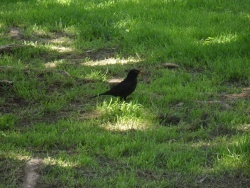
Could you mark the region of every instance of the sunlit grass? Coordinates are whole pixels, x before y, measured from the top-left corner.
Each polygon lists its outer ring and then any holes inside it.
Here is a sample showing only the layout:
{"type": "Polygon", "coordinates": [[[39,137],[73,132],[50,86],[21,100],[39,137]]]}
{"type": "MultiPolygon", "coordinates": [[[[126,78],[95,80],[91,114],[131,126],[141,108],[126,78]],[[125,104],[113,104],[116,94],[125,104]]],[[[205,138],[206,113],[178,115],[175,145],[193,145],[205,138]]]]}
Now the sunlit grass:
{"type": "Polygon", "coordinates": [[[134,64],[142,61],[141,59],[131,58],[126,59],[114,58],[108,58],[103,60],[89,61],[82,63],[82,65],[87,66],[102,66],[113,65],[117,65],[132,64],[132,63],[134,64]]]}
{"type": "Polygon", "coordinates": [[[144,130],[148,128],[148,122],[142,120],[134,119],[122,118],[120,119],[118,118],[117,122],[111,123],[107,123],[100,126],[107,130],[116,131],[120,131],[137,130],[144,130]]]}
{"type": "Polygon", "coordinates": [[[26,161],[30,159],[32,158],[30,157],[32,156],[28,155],[19,154],[15,152],[6,152],[4,155],[7,157],[5,158],[13,159],[21,161],[26,161]]]}
{"type": "Polygon", "coordinates": [[[44,161],[46,165],[55,165],[61,167],[73,167],[77,166],[77,164],[70,162],[65,161],[62,159],[54,159],[50,157],[46,158],[45,157],[44,161]]]}
{"type": "Polygon", "coordinates": [[[223,44],[237,41],[237,36],[234,34],[235,35],[231,34],[227,34],[229,35],[224,35],[216,37],[209,37],[203,40],[202,43],[205,45],[214,44],[218,43],[219,44],[223,44]]]}
{"type": "Polygon", "coordinates": [[[57,59],[56,61],[50,62],[45,63],[44,66],[47,68],[56,68],[58,65],[63,63],[63,61],[61,60],[58,61],[57,59]]]}
{"type": "Polygon", "coordinates": [[[216,170],[221,171],[225,170],[226,171],[230,173],[230,171],[236,170],[240,170],[249,171],[247,167],[249,162],[249,160],[246,160],[249,154],[249,149],[248,151],[249,145],[249,135],[244,135],[242,136],[236,136],[230,143],[230,145],[228,145],[225,152],[218,155],[220,155],[217,161],[217,165],[215,167],[216,170]]]}

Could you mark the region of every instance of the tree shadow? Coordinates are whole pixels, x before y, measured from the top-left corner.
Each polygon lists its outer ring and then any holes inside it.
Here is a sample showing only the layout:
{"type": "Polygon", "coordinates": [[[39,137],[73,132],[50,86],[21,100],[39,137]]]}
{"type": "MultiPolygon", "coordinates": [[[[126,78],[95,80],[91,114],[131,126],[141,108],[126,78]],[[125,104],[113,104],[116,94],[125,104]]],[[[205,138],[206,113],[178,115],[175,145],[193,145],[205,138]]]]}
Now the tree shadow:
{"type": "MultiPolygon", "coordinates": [[[[24,69],[26,79],[35,75],[39,82],[47,82],[46,86],[37,89],[44,89],[49,93],[63,93],[62,89],[70,91],[70,87],[79,87],[83,84],[91,84],[96,79],[74,78],[75,81],[67,82],[61,80],[71,79],[64,74],[58,73],[58,78],[51,82],[45,79],[61,69],[67,71],[67,66],[84,70],[110,70],[112,75],[116,76],[125,71],[118,68],[127,69],[131,67],[143,65],[147,69],[150,63],[157,63],[176,58],[187,69],[193,69],[197,66],[207,66],[211,68],[209,63],[217,58],[226,58],[230,52],[236,57],[241,56],[249,57],[249,36],[237,30],[236,36],[224,41],[218,42],[219,36],[229,37],[221,31],[212,33],[208,30],[203,32],[199,30],[199,21],[184,25],[180,22],[174,22],[173,16],[169,16],[170,24],[157,28],[158,23],[154,23],[149,19],[145,23],[145,18],[149,18],[151,14],[160,23],[165,22],[162,9],[155,15],[150,13],[152,9],[151,4],[147,5],[141,1],[111,3],[111,0],[104,3],[97,2],[98,6],[90,6],[82,7],[75,3],[63,4],[52,2],[47,4],[42,1],[34,6],[45,11],[39,14],[32,6],[28,7],[25,1],[8,1],[20,7],[26,7],[25,11],[20,10],[16,12],[15,17],[11,19],[11,14],[2,14],[5,27],[9,27],[9,23],[13,23],[10,27],[14,26],[20,29],[20,37],[10,39],[16,43],[20,43],[24,40],[33,44],[16,51],[11,55],[4,55],[6,59],[10,56],[16,61],[21,60],[24,67],[28,65],[32,68],[24,69]],[[191,39],[185,39],[185,32],[195,36],[196,32],[201,32],[199,36],[191,39]],[[139,62],[131,60],[121,63],[121,59],[127,59],[131,56],[135,58],[139,57],[139,62]],[[26,26],[34,28],[30,34],[25,30],[26,26]],[[56,28],[50,28],[47,24],[56,25],[56,28]],[[47,71],[34,68],[41,66],[47,71]],[[111,59],[115,59],[113,64],[108,64],[111,59]],[[82,18],[74,20],[74,16],[82,18]],[[58,65],[54,62],[63,61],[58,65]],[[120,13],[116,16],[114,10],[120,13]],[[143,9],[136,11],[139,6],[143,9]],[[28,16],[33,13],[32,19],[28,16]],[[195,65],[192,60],[199,63],[195,65]],[[157,45],[152,41],[157,40],[157,45]],[[45,46],[51,44],[50,48],[45,46]],[[134,44],[139,44],[139,48],[134,44]],[[178,47],[176,49],[170,46],[178,47]],[[92,62],[100,62],[95,64],[92,62]]],[[[155,156],[148,155],[148,164],[153,163],[153,167],[160,168],[157,172],[142,165],[138,170],[133,170],[131,166],[104,154],[92,154],[100,168],[96,170],[91,167],[87,169],[82,164],[77,167],[64,167],[57,165],[48,165],[43,172],[48,179],[40,183],[48,187],[65,185],[70,187],[74,179],[94,180],[100,176],[100,180],[108,180],[117,178],[116,174],[122,173],[127,174],[132,173],[139,182],[142,177],[144,182],[150,183],[163,181],[167,179],[173,181],[171,185],[178,186],[182,181],[183,185],[194,185],[194,180],[200,175],[198,171],[192,178],[179,172],[166,172],[168,161],[171,157],[167,154],[167,150],[163,152],[157,150],[155,156]],[[61,173],[66,170],[72,171],[71,181],[61,180],[61,173]],[[152,156],[157,158],[155,162],[150,161],[152,156]],[[55,178],[52,181],[49,177],[55,178]],[[101,168],[106,167],[106,171],[101,168]],[[48,183],[50,179],[52,183],[48,183]]],[[[136,130],[133,126],[130,130],[109,129],[105,124],[110,123],[114,127],[123,123],[118,121],[113,116],[119,114],[118,118],[123,116],[119,109],[103,116],[84,109],[80,106],[85,102],[94,105],[93,102],[86,102],[89,95],[84,93],[84,98],[68,100],[69,111],[76,111],[83,116],[76,120],[83,121],[90,121],[93,117],[100,118],[103,125],[97,130],[102,134],[114,134],[113,139],[128,135],[132,140],[139,134],[143,142],[155,138],[152,130],[136,130]]],[[[65,111],[46,113],[42,116],[34,119],[24,119],[19,123],[29,125],[43,122],[52,126],[64,119],[74,119],[67,110],[65,111]]],[[[15,92],[5,88],[3,93],[8,99],[9,106],[4,105],[0,107],[1,112],[8,113],[12,112],[14,105],[17,111],[21,111],[28,105],[34,104],[19,100],[18,96],[10,96],[15,92]]],[[[67,145],[62,144],[59,148],[60,140],[48,145],[50,151],[37,152],[34,146],[34,156],[44,156],[51,152],[56,161],[60,159],[54,152],[56,148],[59,154],[62,150],[76,150],[77,141],[67,145]]],[[[225,175],[221,179],[216,177],[208,178],[201,182],[208,186],[218,184],[222,186],[235,185],[242,173],[237,174],[237,168],[235,176],[225,175]]],[[[121,158],[133,158],[149,151],[150,147],[141,148],[137,144],[133,147],[126,146],[117,151],[121,158]]],[[[218,129],[212,130],[210,138],[215,139],[219,137],[230,136],[241,134],[238,130],[226,128],[222,124],[218,129]]],[[[163,145],[174,139],[176,135],[166,136],[166,130],[175,129],[171,125],[166,127],[159,137],[159,143],[163,145]]],[[[195,122],[187,130],[191,132],[199,132],[201,123],[203,127],[210,119],[205,119],[195,122]]],[[[209,148],[213,151],[208,152],[208,158],[203,162],[212,165],[215,161],[213,153],[219,148],[209,148]]],[[[5,75],[11,74],[12,76],[20,74],[20,69],[13,66],[5,75]]],[[[189,17],[184,13],[170,11],[170,14],[183,17],[189,17]]],[[[248,177],[239,183],[244,187],[249,181],[248,177]]],[[[204,140],[199,136],[196,141],[191,135],[189,142],[204,140]]],[[[22,165],[24,161],[19,162],[14,160],[10,163],[22,165]]],[[[7,165],[7,174],[14,165],[7,165]]],[[[31,151],[26,145],[19,148],[31,151]]],[[[165,6],[181,2],[171,1],[165,6]]],[[[191,153],[196,152],[197,148],[191,148],[191,153]]],[[[154,6],[160,8],[160,4],[154,2],[154,6]]],[[[182,143],[180,149],[185,149],[186,145],[182,143]]],[[[6,157],[1,164],[5,167],[6,157]]],[[[73,152],[66,155],[79,155],[73,152]]],[[[3,182],[8,181],[4,175],[3,182]]],[[[218,13],[215,17],[219,17],[222,13],[218,13]]],[[[249,22],[248,17],[243,22],[249,22]]],[[[79,144],[85,144],[85,139],[79,144]]],[[[184,162],[189,163],[191,158],[184,162]]],[[[82,94],[77,93],[77,98],[82,94]]],[[[89,153],[93,148],[88,148],[89,153]]],[[[175,127],[179,125],[179,119],[175,127]]],[[[13,176],[18,176],[18,172],[13,176]]],[[[244,150],[243,154],[248,153],[244,150]]],[[[206,22],[210,20],[202,20],[206,22]]],[[[77,182],[73,185],[77,186],[77,182]]]]}
{"type": "MultiPolygon", "coordinates": [[[[172,59],[181,49],[171,49],[171,44],[180,42],[174,36],[181,31],[184,33],[188,31],[194,34],[200,32],[195,22],[183,26],[183,23],[176,23],[170,27],[168,24],[163,28],[157,29],[157,23],[147,22],[143,20],[149,17],[142,12],[149,9],[150,5],[146,5],[142,2],[126,2],[112,3],[109,1],[105,3],[98,2],[91,6],[91,2],[86,4],[85,8],[74,2],[66,4],[58,2],[49,2],[50,9],[46,9],[47,4],[42,2],[38,3],[39,8],[46,10],[41,18],[41,15],[35,15],[29,25],[35,24],[39,28],[49,27],[45,24],[51,23],[53,25],[57,24],[58,31],[54,31],[48,28],[50,34],[44,34],[33,35],[22,37],[28,41],[38,41],[42,38],[46,37],[50,37],[52,41],[39,41],[42,43],[53,43],[52,39],[57,39],[63,37],[68,37],[74,45],[79,49],[85,49],[90,53],[84,57],[96,60],[105,59],[113,55],[115,47],[119,55],[125,56],[132,52],[133,56],[138,53],[141,57],[146,52],[152,51],[153,56],[157,56],[161,55],[160,59],[172,59]],[[98,49],[93,49],[99,53],[92,53],[92,48],[85,48],[79,43],[94,43],[99,40],[103,43],[111,43],[111,47],[105,46],[103,51],[103,47],[99,46],[98,49]],[[141,53],[132,47],[136,43],[147,49],[141,53]],[[65,12],[79,18],[83,18],[83,20],[74,20],[64,14],[65,12]],[[157,54],[160,47],[166,49],[165,54],[157,54]],[[151,40],[156,40],[160,42],[156,46],[151,46],[151,40]],[[66,30],[72,26],[73,32],[80,33],[69,35],[70,32],[66,30]],[[125,7],[129,7],[123,15],[120,11],[125,7]],[[119,12],[118,16],[112,13],[115,8],[119,12]],[[138,13],[135,11],[137,6],[141,7],[138,13]],[[47,22],[41,21],[46,19],[47,22]],[[142,14],[142,18],[138,17],[142,14]],[[127,54],[123,52],[127,50],[127,54]],[[126,31],[126,26],[129,31],[126,31]]],[[[221,35],[220,31],[214,34],[204,31],[199,39],[193,39],[193,41],[183,41],[183,43],[188,42],[187,46],[182,49],[182,56],[190,57],[199,61],[205,61],[208,57],[213,58],[228,54],[231,50],[235,55],[240,54],[249,55],[246,47],[242,46],[237,53],[233,52],[240,44],[248,38],[244,33],[237,32],[236,40],[228,40],[224,43],[222,39],[217,43],[216,34],[221,35]],[[211,45],[200,45],[196,41],[204,42],[211,45]],[[214,48],[218,49],[218,54],[214,56],[214,48]]],[[[171,9],[172,4],[183,4],[180,2],[170,2],[163,4],[166,10],[171,9]]],[[[157,13],[157,15],[151,15],[159,19],[159,23],[163,22],[163,18],[159,16],[165,12],[164,8],[157,13]]],[[[26,9],[31,11],[34,8],[25,5],[27,4],[19,2],[19,7],[26,6],[26,9]]],[[[170,18],[170,22],[174,22],[174,18],[170,16],[171,12],[167,14],[170,18]]],[[[154,7],[161,6],[161,3],[153,3],[154,7]]],[[[22,22],[30,21],[28,16],[22,22]]],[[[217,12],[216,15],[217,17],[224,12],[217,12]]],[[[204,13],[209,13],[209,10],[203,9],[204,13]]],[[[29,14],[28,12],[22,12],[22,15],[29,14]]],[[[212,19],[213,14],[206,19],[212,19]]],[[[10,18],[6,15],[8,19],[10,18]]]]}

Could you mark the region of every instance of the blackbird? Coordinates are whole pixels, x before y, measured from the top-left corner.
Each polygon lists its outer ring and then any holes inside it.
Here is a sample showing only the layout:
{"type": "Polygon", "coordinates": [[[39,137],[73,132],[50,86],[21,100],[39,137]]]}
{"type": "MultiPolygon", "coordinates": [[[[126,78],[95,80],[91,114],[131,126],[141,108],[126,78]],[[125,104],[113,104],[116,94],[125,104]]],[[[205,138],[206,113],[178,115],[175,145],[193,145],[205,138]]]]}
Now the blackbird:
{"type": "Polygon", "coordinates": [[[120,97],[121,99],[126,100],[126,97],[132,93],[135,89],[137,85],[137,77],[140,72],[140,71],[136,69],[131,69],[133,70],[130,70],[127,76],[124,80],[113,87],[109,90],[103,93],[96,95],[90,98],[94,98],[103,95],[111,95],[116,97],[120,97]]]}

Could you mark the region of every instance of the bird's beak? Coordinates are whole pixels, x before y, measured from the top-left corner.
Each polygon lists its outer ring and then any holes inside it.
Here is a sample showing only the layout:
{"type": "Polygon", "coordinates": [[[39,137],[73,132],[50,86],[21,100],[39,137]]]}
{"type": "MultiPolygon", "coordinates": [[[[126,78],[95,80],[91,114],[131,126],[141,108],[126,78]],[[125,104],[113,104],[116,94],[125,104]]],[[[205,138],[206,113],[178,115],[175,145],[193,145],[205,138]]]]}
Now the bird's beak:
{"type": "Polygon", "coordinates": [[[143,75],[144,73],[144,72],[140,70],[138,74],[143,75]]]}

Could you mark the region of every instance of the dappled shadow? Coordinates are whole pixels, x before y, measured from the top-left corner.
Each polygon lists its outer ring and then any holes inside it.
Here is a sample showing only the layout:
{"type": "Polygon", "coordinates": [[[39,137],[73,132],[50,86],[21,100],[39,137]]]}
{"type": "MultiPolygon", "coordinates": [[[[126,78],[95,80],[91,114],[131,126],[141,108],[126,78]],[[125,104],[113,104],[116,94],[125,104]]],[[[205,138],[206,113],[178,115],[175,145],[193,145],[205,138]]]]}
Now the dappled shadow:
{"type": "Polygon", "coordinates": [[[5,186],[14,185],[20,187],[21,187],[25,173],[25,160],[27,159],[16,159],[9,157],[5,157],[0,154],[0,171],[1,175],[0,178],[1,186],[5,186]],[[15,169],[14,171],[12,170],[15,169]]]}
{"type": "MultiPolygon", "coordinates": [[[[150,11],[150,4],[145,4],[142,2],[120,2],[113,3],[112,1],[100,2],[93,2],[85,3],[85,6],[78,6],[82,4],[78,2],[44,2],[40,1],[35,3],[39,8],[44,10],[42,18],[38,15],[34,15],[31,24],[34,23],[32,34],[27,36],[20,34],[22,40],[29,42],[36,42],[41,45],[46,44],[65,44],[57,51],[63,54],[67,53],[62,48],[68,45],[72,49],[70,53],[82,51],[78,59],[88,58],[92,60],[102,60],[119,55],[124,57],[120,59],[126,59],[125,56],[139,54],[140,57],[144,56],[146,52],[154,51],[153,56],[158,57],[157,51],[161,48],[166,48],[166,53],[161,55],[159,61],[173,58],[178,54],[183,59],[187,59],[187,57],[191,57],[202,64],[206,63],[206,56],[215,57],[208,54],[214,53],[214,48],[219,48],[224,45],[228,45],[228,48],[225,48],[225,54],[220,48],[216,57],[229,54],[229,50],[236,54],[234,46],[240,43],[241,40],[248,39],[241,33],[236,31],[235,37],[229,33],[223,37],[220,32],[211,34],[212,31],[205,31],[199,34],[200,36],[192,41],[182,41],[189,43],[180,55],[180,49],[171,49],[172,44],[179,41],[175,40],[175,35],[179,33],[179,38],[182,33],[195,33],[199,29],[200,19],[189,23],[189,25],[177,22],[174,25],[168,24],[163,28],[157,29],[157,24],[149,21],[144,23],[150,15],[161,23],[166,20],[161,15],[167,12],[169,19],[169,23],[173,23],[175,13],[171,11],[171,6],[178,4],[181,6],[186,6],[192,9],[196,9],[196,6],[184,5],[180,2],[169,1],[164,3],[153,3],[154,7],[159,7],[163,6],[166,9],[160,9],[157,14],[144,14],[144,12],[150,11]],[[112,44],[110,49],[109,45],[104,48],[94,49],[90,47],[85,47],[80,43],[93,42],[99,41],[106,42],[117,40],[116,45],[112,44]],[[147,50],[142,53],[132,47],[136,43],[146,46],[147,50]],[[83,20],[73,20],[69,17],[65,16],[65,12],[68,14],[73,14],[83,20]],[[150,46],[150,40],[159,41],[158,46],[150,46]],[[56,25],[56,30],[51,30],[50,28],[46,28],[48,23],[52,25],[56,25]],[[120,16],[111,13],[116,8],[120,16]],[[120,13],[124,11],[124,7],[128,7],[124,15],[120,13]],[[138,6],[142,7],[138,12],[136,8],[138,6]],[[51,9],[46,9],[48,5],[51,9]],[[45,24],[44,20],[48,21],[45,24]],[[99,12],[104,14],[97,14],[99,12]]],[[[205,22],[216,20],[220,21],[219,16],[226,12],[220,11],[216,11],[209,16],[205,22]]],[[[17,6],[26,8],[22,15],[28,14],[34,7],[25,5],[26,3],[19,2],[17,6]]],[[[22,17],[24,23],[30,21],[28,17],[22,17]]],[[[193,66],[193,63],[181,62],[186,66],[193,66]]],[[[243,48],[242,54],[247,54],[247,48],[243,48]]],[[[11,27],[10,30],[21,30],[17,27],[11,27]]],[[[188,17],[180,12],[178,17],[188,17]]],[[[203,9],[203,14],[209,13],[209,10],[203,9]]],[[[69,54],[64,58],[71,59],[69,54]]],[[[8,15],[2,15],[5,17],[9,19],[8,15]]],[[[249,21],[246,16],[245,21],[249,21]]],[[[62,56],[57,59],[62,59],[63,55],[62,56]]],[[[17,4],[13,2],[13,5],[17,4]]],[[[17,12],[17,15],[21,14],[17,12]]]]}
{"type": "MultiPolygon", "coordinates": [[[[22,66],[31,67],[44,65],[45,69],[62,69],[64,70],[81,68],[82,71],[103,71],[110,70],[113,76],[112,70],[115,68],[127,69],[133,67],[141,67],[144,69],[151,69],[150,63],[158,64],[170,59],[177,59],[182,69],[195,73],[203,73],[207,69],[212,69],[214,60],[223,58],[227,59],[227,55],[230,53],[237,57],[240,55],[249,56],[248,50],[248,46],[241,46],[242,41],[247,41],[248,37],[241,32],[227,33],[220,31],[209,30],[199,31],[205,22],[217,23],[221,21],[220,16],[226,12],[220,11],[215,11],[210,15],[209,9],[203,9],[202,14],[208,14],[207,20],[188,20],[188,25],[181,22],[175,22],[175,18],[171,15],[177,15],[171,8],[171,6],[187,6],[190,10],[197,9],[198,5],[194,6],[180,2],[169,1],[164,3],[153,3],[153,7],[165,7],[155,14],[145,14],[145,12],[151,12],[151,5],[140,2],[125,2],[121,1],[115,3],[111,1],[101,2],[86,2],[85,6],[80,6],[81,2],[36,2],[35,7],[44,10],[43,16],[34,14],[32,20],[27,16],[34,8],[22,2],[18,3],[19,8],[25,7],[26,11],[22,12],[19,10],[15,15],[15,20],[10,19],[10,15],[2,14],[6,20],[3,24],[7,29],[3,36],[7,35],[14,43],[25,43],[30,46],[15,53],[13,57],[24,62],[22,66]],[[75,20],[68,16],[64,16],[71,14],[80,18],[75,20]],[[151,23],[150,15],[154,19],[158,20],[158,23],[151,23]],[[160,15],[166,15],[169,20],[165,24],[165,18],[160,15]],[[13,21],[13,26],[8,26],[7,21],[13,21]],[[188,34],[194,37],[191,39],[186,39],[188,34]],[[26,24],[28,29],[21,24],[27,22],[31,24],[26,24]],[[113,9],[117,9],[117,14],[113,14],[113,9]],[[142,7],[138,12],[136,8],[138,6],[142,7]],[[164,27],[160,27],[159,23],[164,23],[164,27]],[[17,16],[23,14],[22,20],[17,16]],[[56,25],[52,29],[48,25],[56,25]],[[34,57],[40,60],[34,62],[34,57]],[[156,45],[151,41],[158,41],[156,45]],[[124,13],[124,7],[128,8],[124,13]],[[239,51],[235,49],[240,46],[239,51]],[[135,46],[138,44],[141,49],[135,46]],[[96,14],[100,12],[104,14],[96,14]]],[[[248,75],[245,71],[243,74],[237,74],[233,78],[236,82],[241,81],[245,86],[249,84],[248,75]]],[[[189,18],[185,13],[179,12],[178,17],[189,18]]],[[[245,22],[249,21],[247,17],[239,15],[245,22]]],[[[147,78],[145,82],[149,83],[151,78],[147,78]]],[[[13,10],[6,10],[10,14],[13,10]]],[[[243,65],[239,70],[244,69],[243,65]]],[[[223,65],[222,70],[226,70],[223,65]]],[[[151,72],[156,72],[153,68],[151,72]]],[[[228,81],[232,80],[229,76],[228,81]]],[[[17,4],[13,1],[13,5],[17,4]]]]}
{"type": "MultiPolygon", "coordinates": [[[[161,185],[165,185],[177,186],[181,184],[184,187],[190,186],[201,187],[213,186],[226,187],[247,187],[250,181],[250,177],[245,174],[244,161],[237,166],[232,167],[222,160],[226,158],[241,156],[243,158],[248,156],[248,148],[249,142],[244,142],[239,145],[230,145],[228,148],[229,152],[222,152],[220,143],[211,143],[198,141],[189,144],[173,142],[174,146],[171,148],[168,142],[154,149],[153,153],[150,153],[150,143],[154,142],[152,135],[153,130],[117,132],[110,134],[108,131],[101,128],[94,131],[98,134],[104,134],[105,140],[101,141],[95,148],[88,148],[90,139],[85,140],[81,140],[81,143],[74,141],[69,144],[57,141],[45,144],[43,147],[30,143],[28,151],[23,143],[16,144],[14,148],[10,148],[6,150],[4,156],[0,157],[1,175],[0,179],[2,183],[19,186],[23,183],[25,176],[25,165],[28,160],[34,158],[43,160],[44,166],[39,171],[40,177],[37,183],[37,187],[68,187],[73,186],[75,187],[105,185],[114,185],[122,182],[117,182],[117,178],[122,176],[136,180],[138,186],[145,185],[153,181],[154,186],[161,185]],[[186,169],[185,173],[178,167],[183,163],[187,164],[189,163],[197,170],[186,169]],[[141,143],[133,144],[125,143],[135,139],[139,142],[148,142],[147,146],[141,143]],[[142,164],[138,164],[134,168],[134,158],[143,159],[142,164]],[[109,152],[113,151],[114,153],[104,153],[105,148],[109,146],[109,152]],[[180,158],[182,152],[186,152],[186,157],[180,158]],[[194,159],[200,160],[192,165],[194,159]],[[220,167],[220,163],[224,163],[224,167],[220,167]],[[118,139],[119,133],[123,138],[118,139]],[[91,151],[85,154],[86,149],[91,151]],[[25,151],[31,153],[24,155],[25,151]],[[178,163],[173,162],[177,159],[178,157],[178,163]],[[217,168],[217,173],[212,169],[217,168]],[[166,180],[172,183],[166,184],[166,180]],[[95,152],[97,149],[101,153],[95,152]],[[198,154],[201,158],[196,158],[198,154]],[[11,169],[15,169],[14,174],[11,169]],[[119,145],[122,147],[114,147],[119,145]],[[127,177],[128,173],[131,176],[127,177]],[[62,178],[67,175],[67,178],[62,178]],[[236,153],[229,153],[233,151],[236,153]]],[[[86,126],[80,134],[86,134],[93,135],[86,126]]],[[[20,140],[25,137],[24,132],[17,135],[20,140]]],[[[44,124],[45,128],[51,126],[44,124]]],[[[96,139],[91,141],[99,143],[96,139]]],[[[189,168],[184,165],[183,168],[189,168]]]]}

